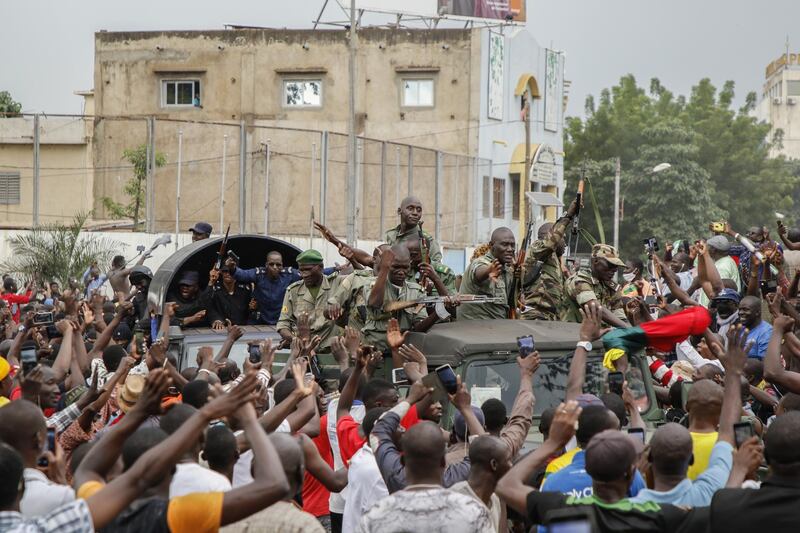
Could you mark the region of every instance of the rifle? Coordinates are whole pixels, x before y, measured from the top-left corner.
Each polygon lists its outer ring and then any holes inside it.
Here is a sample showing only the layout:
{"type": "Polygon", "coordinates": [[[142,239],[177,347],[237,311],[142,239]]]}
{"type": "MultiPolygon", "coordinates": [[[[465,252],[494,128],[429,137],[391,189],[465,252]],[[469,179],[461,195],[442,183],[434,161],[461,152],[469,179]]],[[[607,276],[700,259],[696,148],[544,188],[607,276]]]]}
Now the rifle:
{"type": "Polygon", "coordinates": [[[215,270],[221,270],[222,266],[223,266],[227,256],[227,247],[229,235],[230,225],[229,223],[225,235],[220,245],[214,267],[215,270]]]}
{"type": "Polygon", "coordinates": [[[445,303],[452,300],[456,297],[460,303],[472,303],[476,304],[487,303],[496,303],[500,304],[505,303],[505,299],[501,297],[493,297],[482,295],[457,295],[452,297],[434,296],[425,297],[414,300],[402,300],[386,303],[383,308],[385,312],[393,312],[417,306],[433,305],[439,303],[445,303]]]}
{"type": "Polygon", "coordinates": [[[526,233],[522,242],[513,266],[514,273],[509,290],[507,303],[509,307],[508,314],[509,319],[517,319],[519,297],[521,282],[521,271],[524,263],[532,232],[533,224],[531,220],[529,220],[526,227],[526,233]]]}
{"type": "Polygon", "coordinates": [[[585,179],[586,164],[586,160],[584,160],[581,170],[581,176],[578,185],[578,189],[576,195],[577,210],[574,218],[570,238],[570,242],[568,246],[568,251],[570,252],[570,256],[577,253],[578,243],[578,236],[580,224],[580,211],[583,206],[583,195],[585,179]],[[571,252],[570,248],[573,235],[576,239],[575,250],[571,252]]]}
{"type": "MultiPolygon", "coordinates": [[[[430,252],[427,241],[424,237],[423,229],[422,228],[423,222],[421,219],[418,223],[418,235],[420,250],[422,257],[422,262],[425,263],[430,264],[430,252]]],[[[421,275],[418,283],[424,287],[425,275],[421,275]]]]}

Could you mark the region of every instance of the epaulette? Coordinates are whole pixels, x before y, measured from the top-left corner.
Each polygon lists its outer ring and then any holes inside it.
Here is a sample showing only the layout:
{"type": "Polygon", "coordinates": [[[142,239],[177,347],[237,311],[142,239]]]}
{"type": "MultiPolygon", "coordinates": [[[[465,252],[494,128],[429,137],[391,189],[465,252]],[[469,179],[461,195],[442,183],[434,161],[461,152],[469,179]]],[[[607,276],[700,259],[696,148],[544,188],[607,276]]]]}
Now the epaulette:
{"type": "Polygon", "coordinates": [[[302,284],[303,282],[303,280],[301,279],[288,285],[286,289],[287,291],[293,288],[302,284]]]}
{"type": "Polygon", "coordinates": [[[258,275],[264,275],[267,273],[267,269],[264,267],[256,267],[255,270],[255,274],[258,275]]]}

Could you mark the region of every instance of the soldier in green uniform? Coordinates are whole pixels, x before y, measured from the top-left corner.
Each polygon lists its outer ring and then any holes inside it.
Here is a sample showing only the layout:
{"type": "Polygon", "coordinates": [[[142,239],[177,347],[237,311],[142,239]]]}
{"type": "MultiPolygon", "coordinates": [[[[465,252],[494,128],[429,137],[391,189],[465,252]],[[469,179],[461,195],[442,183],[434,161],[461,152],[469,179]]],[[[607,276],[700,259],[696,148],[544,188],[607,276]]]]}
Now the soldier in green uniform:
{"type": "Polygon", "coordinates": [[[280,315],[276,327],[277,331],[285,341],[290,341],[297,332],[297,317],[303,313],[308,313],[312,336],[319,335],[322,339],[318,351],[324,352],[329,350],[330,341],[340,333],[340,329],[335,323],[324,316],[328,301],[338,287],[341,280],[336,273],[326,277],[323,273],[323,257],[317,250],[310,249],[301,253],[296,259],[301,280],[291,284],[287,287],[280,315]]]}
{"type": "Polygon", "coordinates": [[[332,320],[337,320],[340,325],[348,325],[359,330],[363,329],[367,313],[367,301],[369,290],[375,279],[375,273],[378,269],[380,264],[380,254],[391,246],[382,243],[373,252],[372,264],[375,270],[368,268],[357,270],[343,278],[339,286],[328,301],[328,307],[325,315],[332,320]]]}
{"type": "Polygon", "coordinates": [[[386,304],[399,301],[411,301],[425,296],[421,285],[407,280],[407,273],[410,268],[410,255],[405,245],[400,244],[384,250],[380,256],[378,274],[369,288],[366,322],[363,329],[364,343],[373,345],[385,354],[389,348],[386,337],[389,319],[394,318],[398,320],[401,330],[427,331],[438,319],[436,313],[429,316],[424,307],[419,309],[416,306],[393,312],[384,311],[386,304]]]}
{"type": "Polygon", "coordinates": [[[442,261],[442,253],[438,242],[427,232],[420,227],[420,223],[422,216],[422,205],[419,199],[413,196],[409,196],[403,200],[397,212],[400,217],[400,224],[386,233],[385,242],[391,245],[412,239],[417,240],[422,240],[427,248],[430,263],[437,263],[442,261]]]}
{"type": "Polygon", "coordinates": [[[464,273],[460,287],[459,294],[466,294],[483,295],[503,298],[504,303],[486,303],[461,305],[458,314],[458,320],[468,320],[502,318],[508,318],[508,292],[513,276],[513,268],[515,257],[515,238],[513,232],[508,228],[502,227],[497,229],[492,233],[489,251],[472,262],[464,273]]]}
{"type": "Polygon", "coordinates": [[[561,312],[564,308],[564,284],[566,278],[561,260],[566,247],[564,236],[577,210],[577,202],[573,201],[566,213],[554,224],[548,223],[544,224],[539,228],[537,238],[529,247],[524,265],[523,284],[523,295],[526,307],[522,315],[522,319],[556,321],[560,319],[561,312]],[[530,277],[538,275],[538,280],[530,277]]]}
{"type": "Polygon", "coordinates": [[[590,302],[594,301],[603,306],[603,321],[615,327],[630,327],[626,320],[622,299],[619,293],[619,287],[613,280],[619,266],[625,267],[625,263],[618,257],[616,249],[612,246],[605,244],[595,244],[592,249],[590,269],[582,269],[567,279],[565,283],[565,300],[566,306],[562,313],[562,321],[582,322],[579,308],[590,302]]]}
{"type": "Polygon", "coordinates": [[[456,276],[450,267],[439,262],[425,263],[420,244],[420,240],[408,239],[404,243],[410,253],[411,265],[408,274],[409,281],[418,281],[423,274],[432,282],[434,286],[431,294],[444,296],[456,294],[455,280],[456,276]],[[439,290],[436,286],[441,281],[442,288],[447,290],[444,292],[439,290]]]}

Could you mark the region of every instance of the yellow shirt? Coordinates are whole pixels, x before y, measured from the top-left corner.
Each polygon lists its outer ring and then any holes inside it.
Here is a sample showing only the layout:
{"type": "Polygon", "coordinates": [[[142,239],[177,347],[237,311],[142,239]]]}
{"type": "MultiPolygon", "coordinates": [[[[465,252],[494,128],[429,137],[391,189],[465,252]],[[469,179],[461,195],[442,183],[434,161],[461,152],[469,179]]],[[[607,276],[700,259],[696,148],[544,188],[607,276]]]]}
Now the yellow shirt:
{"type": "Polygon", "coordinates": [[[707,469],[712,449],[718,439],[718,432],[706,433],[700,433],[690,432],[693,443],[693,454],[694,460],[688,471],[687,476],[690,480],[694,480],[707,469]]]}
{"type": "Polygon", "coordinates": [[[582,449],[580,447],[576,447],[571,450],[566,452],[549,463],[546,469],[544,479],[546,479],[550,475],[558,471],[571,464],[575,455],[582,449]]]}

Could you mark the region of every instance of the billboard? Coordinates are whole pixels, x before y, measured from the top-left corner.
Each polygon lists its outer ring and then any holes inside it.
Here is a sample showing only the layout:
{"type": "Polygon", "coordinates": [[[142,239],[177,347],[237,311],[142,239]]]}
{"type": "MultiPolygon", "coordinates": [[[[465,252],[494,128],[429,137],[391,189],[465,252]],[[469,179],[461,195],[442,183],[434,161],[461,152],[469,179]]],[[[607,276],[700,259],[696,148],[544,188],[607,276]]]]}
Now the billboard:
{"type": "Polygon", "coordinates": [[[518,22],[525,22],[526,18],[525,7],[525,0],[438,0],[438,14],[445,16],[469,17],[474,18],[504,20],[518,22]]]}
{"type": "Polygon", "coordinates": [[[489,37],[488,98],[488,118],[502,120],[503,116],[504,82],[504,38],[502,34],[490,32],[489,37]]]}
{"type": "Polygon", "coordinates": [[[557,132],[559,125],[559,114],[563,104],[563,95],[562,90],[564,62],[562,54],[556,51],[546,49],[546,58],[545,91],[544,100],[545,112],[544,129],[550,131],[557,132]]]}
{"type": "MultiPolygon", "coordinates": [[[[355,4],[356,9],[371,12],[399,14],[432,18],[443,17],[474,18],[514,22],[526,22],[526,0],[353,0],[355,4]]],[[[340,7],[346,11],[350,10],[351,0],[337,0],[340,7]]]]}

